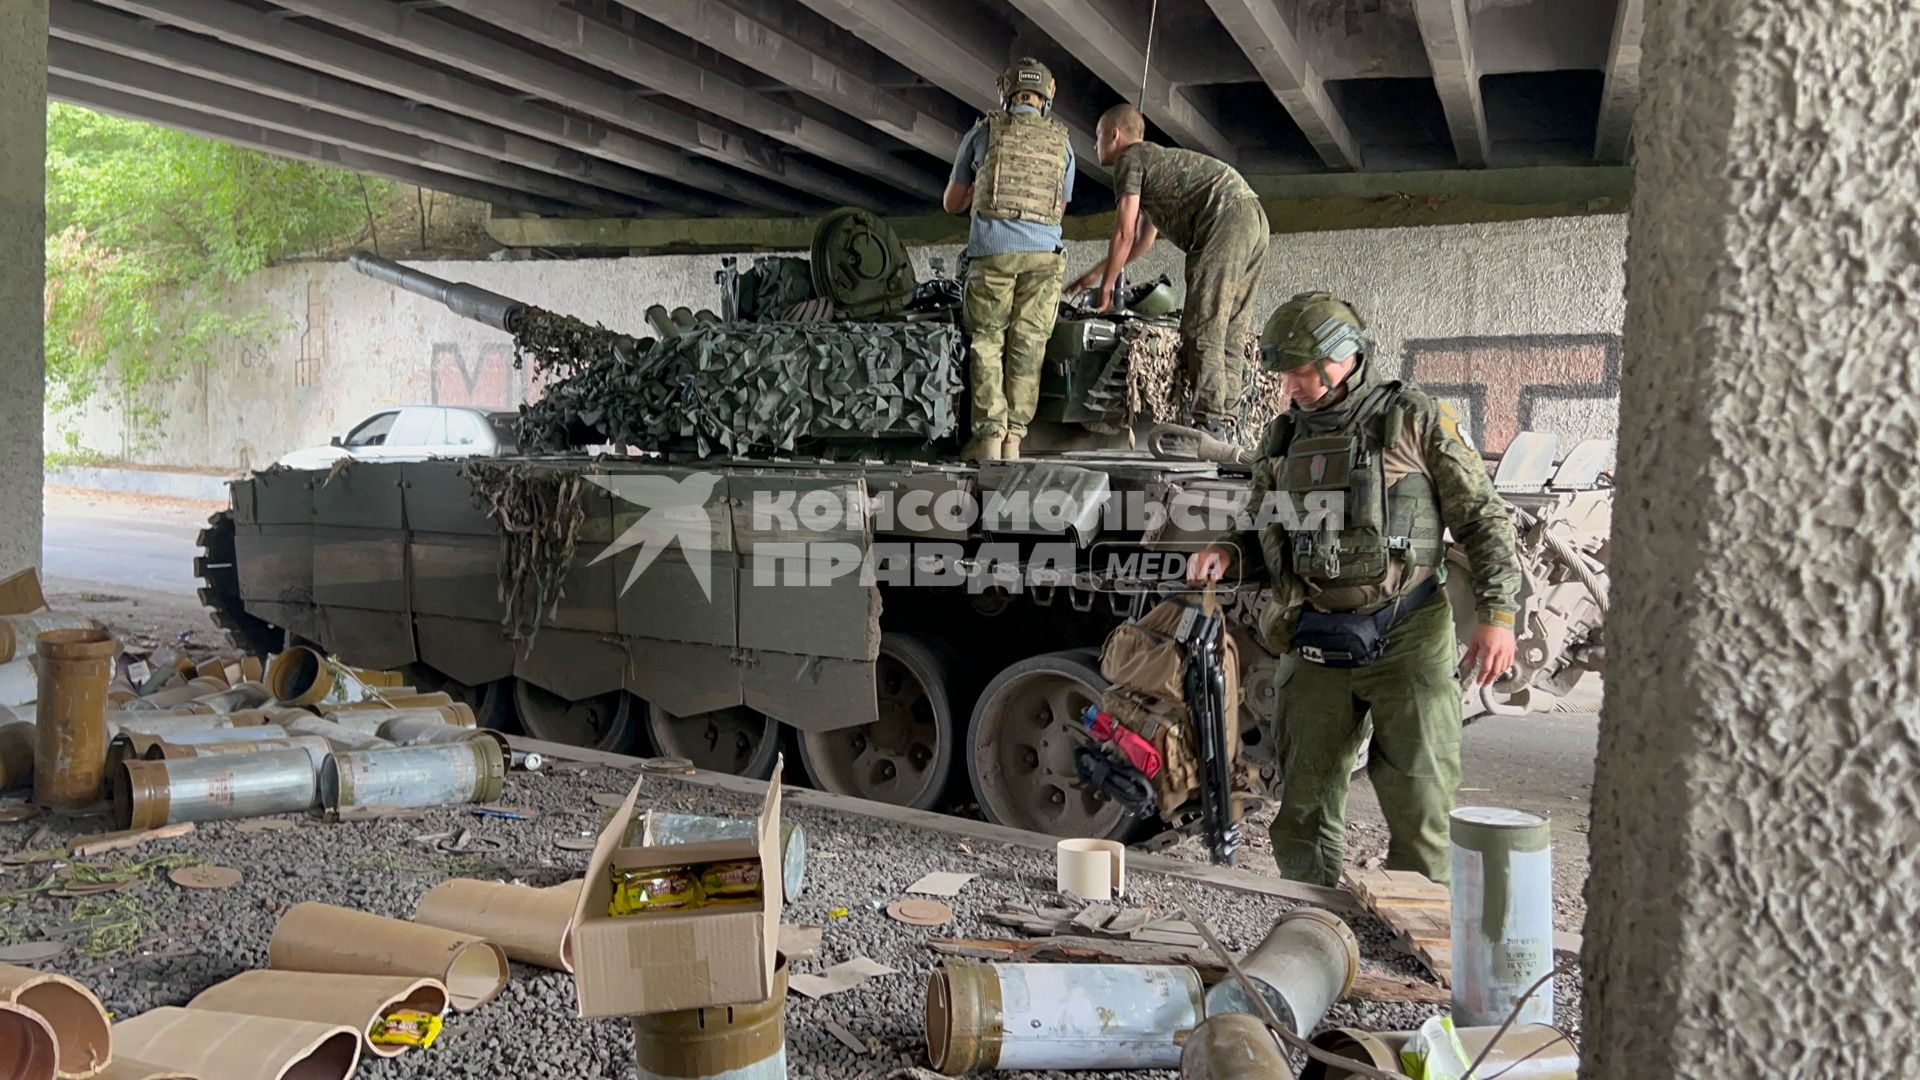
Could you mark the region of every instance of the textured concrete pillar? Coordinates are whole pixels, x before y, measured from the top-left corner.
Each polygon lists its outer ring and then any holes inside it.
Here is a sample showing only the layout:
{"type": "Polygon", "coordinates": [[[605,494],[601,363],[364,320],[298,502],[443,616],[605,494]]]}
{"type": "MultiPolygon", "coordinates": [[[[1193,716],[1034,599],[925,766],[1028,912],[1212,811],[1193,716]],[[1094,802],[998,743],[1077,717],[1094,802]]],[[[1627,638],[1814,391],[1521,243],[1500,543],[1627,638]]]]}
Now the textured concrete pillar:
{"type": "Polygon", "coordinates": [[[40,560],[42,517],[42,438],[44,386],[43,335],[44,217],[47,0],[5,0],[0,3],[0,319],[4,320],[0,335],[0,576],[40,560]]]}
{"type": "Polygon", "coordinates": [[[1916,1076],[1920,1066],[1920,630],[1920,226],[1920,9],[1906,0],[1650,0],[1627,262],[1627,315],[1607,698],[1596,779],[1585,962],[1584,1077],[1916,1076]]]}

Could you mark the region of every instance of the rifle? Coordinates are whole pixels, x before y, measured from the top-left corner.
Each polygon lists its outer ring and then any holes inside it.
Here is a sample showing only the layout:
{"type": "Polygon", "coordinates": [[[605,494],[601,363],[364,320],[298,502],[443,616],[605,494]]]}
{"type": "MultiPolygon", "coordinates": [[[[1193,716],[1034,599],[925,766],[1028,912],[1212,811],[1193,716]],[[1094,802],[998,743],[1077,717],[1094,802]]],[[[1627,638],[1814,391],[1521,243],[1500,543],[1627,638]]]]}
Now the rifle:
{"type": "Polygon", "coordinates": [[[1231,866],[1241,838],[1232,803],[1232,763],[1227,752],[1225,678],[1221,654],[1222,617],[1210,594],[1204,607],[1193,607],[1182,620],[1176,637],[1186,646],[1183,687],[1189,719],[1198,735],[1201,769],[1202,821],[1213,864],[1231,866]]]}

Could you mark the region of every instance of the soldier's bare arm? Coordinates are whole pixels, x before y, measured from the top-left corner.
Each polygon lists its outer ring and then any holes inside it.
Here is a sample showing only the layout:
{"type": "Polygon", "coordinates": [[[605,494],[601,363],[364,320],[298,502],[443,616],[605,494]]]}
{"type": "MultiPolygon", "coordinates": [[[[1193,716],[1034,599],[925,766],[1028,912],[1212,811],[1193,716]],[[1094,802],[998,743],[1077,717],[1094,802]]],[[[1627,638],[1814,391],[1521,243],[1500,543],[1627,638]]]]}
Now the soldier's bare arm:
{"type": "Polygon", "coordinates": [[[948,214],[963,215],[970,212],[974,191],[974,184],[950,180],[943,195],[943,208],[948,214]]]}

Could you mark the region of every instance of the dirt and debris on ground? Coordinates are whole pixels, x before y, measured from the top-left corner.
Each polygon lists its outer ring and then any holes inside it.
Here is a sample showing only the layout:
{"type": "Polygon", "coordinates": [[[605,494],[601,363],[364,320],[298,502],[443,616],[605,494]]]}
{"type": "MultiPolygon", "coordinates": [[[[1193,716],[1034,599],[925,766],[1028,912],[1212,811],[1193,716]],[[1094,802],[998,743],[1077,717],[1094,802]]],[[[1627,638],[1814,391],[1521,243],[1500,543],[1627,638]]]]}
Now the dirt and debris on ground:
{"type": "MultiPolygon", "coordinates": [[[[87,861],[103,868],[147,864],[122,892],[66,900],[32,890],[49,874],[51,863],[0,867],[8,930],[16,942],[64,939],[71,951],[41,968],[81,978],[119,1018],[186,1001],[216,982],[266,964],[268,939],[279,915],[299,901],[316,900],[406,919],[427,889],[447,877],[471,876],[551,886],[582,874],[590,853],[562,848],[559,842],[594,835],[609,812],[593,796],[626,791],[635,774],[613,766],[510,775],[501,803],[535,811],[530,821],[475,816],[468,807],[439,808],[418,816],[339,824],[285,817],[295,827],[268,831],[243,822],[206,824],[187,836],[87,861]],[[243,870],[242,882],[228,889],[190,890],[169,882],[164,869],[192,859],[243,870]],[[415,837],[460,829],[470,832],[469,851],[449,854],[415,843],[415,837]],[[97,938],[103,913],[127,926],[97,938]]],[[[1018,935],[983,918],[1009,902],[1055,904],[1052,854],[808,806],[788,806],[785,819],[805,826],[808,844],[805,893],[786,907],[785,923],[823,929],[817,956],[795,963],[795,973],[815,973],[862,956],[895,971],[815,1002],[796,995],[788,1001],[788,1053],[792,1077],[877,1077],[926,1064],[922,1020],[926,982],[938,959],[925,943],[932,937],[998,938],[1018,935]],[[945,902],[955,919],[936,929],[911,926],[891,919],[883,909],[925,874],[938,870],[976,875],[945,902]],[[857,1054],[827,1026],[838,1023],[868,1049],[857,1054]]],[[[623,1021],[577,1021],[571,977],[515,963],[508,991],[477,1012],[453,1016],[436,1047],[361,1066],[364,1077],[628,1076],[632,1060],[631,1032],[623,1021]]],[[[1231,950],[1251,949],[1289,904],[1261,895],[1188,883],[1183,887],[1231,950]]],[[[641,806],[687,813],[750,815],[756,800],[685,781],[647,776],[641,806]]],[[[61,847],[73,834],[105,830],[104,820],[44,815],[0,827],[0,855],[61,847]]],[[[1332,1009],[1324,1024],[1402,1030],[1445,1007],[1347,1002],[1332,1009]]],[[[1366,916],[1352,919],[1370,967],[1419,977],[1421,968],[1389,947],[1385,928],[1366,916]]],[[[1135,872],[1124,904],[1178,917],[1179,908],[1169,877],[1135,872]]],[[[1577,1030],[1577,977],[1563,977],[1559,986],[1558,1022],[1577,1030]]]]}

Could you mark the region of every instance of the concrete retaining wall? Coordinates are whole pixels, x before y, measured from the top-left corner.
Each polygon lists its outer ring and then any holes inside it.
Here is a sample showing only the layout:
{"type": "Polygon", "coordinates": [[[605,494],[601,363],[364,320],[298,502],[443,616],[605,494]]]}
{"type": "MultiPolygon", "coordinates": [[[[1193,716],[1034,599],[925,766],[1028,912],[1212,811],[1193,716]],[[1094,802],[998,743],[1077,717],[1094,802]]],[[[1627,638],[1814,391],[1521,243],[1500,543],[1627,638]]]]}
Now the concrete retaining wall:
{"type": "MultiPolygon", "coordinates": [[[[1352,300],[1370,322],[1369,334],[1388,366],[1457,402],[1481,444],[1497,450],[1523,427],[1559,431],[1565,439],[1612,434],[1617,420],[1619,341],[1623,319],[1624,216],[1596,216],[1469,225],[1276,235],[1259,306],[1261,317],[1293,292],[1324,287],[1352,300]]],[[[112,408],[57,419],[49,426],[48,447],[64,447],[70,429],[88,449],[157,464],[219,468],[260,466],[297,447],[324,443],[370,411],[393,404],[429,402],[511,407],[539,390],[530,373],[515,368],[506,335],[455,317],[436,305],[364,278],[343,264],[309,263],[271,267],[236,289],[235,304],[265,304],[284,315],[285,331],[263,346],[221,349],[206,365],[159,396],[170,418],[144,448],[129,438],[112,408]]],[[[643,311],[648,304],[715,306],[717,255],[559,261],[422,263],[422,268],[629,332],[644,331],[643,311]]],[[[1180,276],[1180,251],[1164,244],[1135,267],[1138,274],[1180,276]]],[[[1099,257],[1104,245],[1076,241],[1069,244],[1069,272],[1076,275],[1099,257]]],[[[952,266],[957,248],[922,248],[915,257],[946,256],[952,266]]]]}

